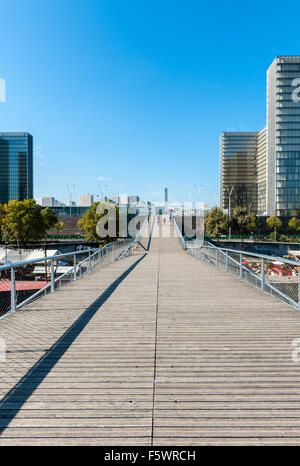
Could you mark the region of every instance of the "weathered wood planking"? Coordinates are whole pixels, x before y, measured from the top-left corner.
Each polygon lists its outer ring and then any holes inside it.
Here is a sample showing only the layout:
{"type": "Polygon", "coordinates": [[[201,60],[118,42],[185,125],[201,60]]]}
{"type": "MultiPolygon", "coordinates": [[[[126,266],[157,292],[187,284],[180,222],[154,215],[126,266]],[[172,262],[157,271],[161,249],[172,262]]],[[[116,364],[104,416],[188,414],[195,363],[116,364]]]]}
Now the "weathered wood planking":
{"type": "Polygon", "coordinates": [[[184,253],[177,238],[159,237],[159,229],[165,235],[169,227],[155,226],[149,253],[140,248],[131,256],[102,269],[95,269],[93,273],[34,303],[0,322],[0,336],[7,341],[7,363],[1,363],[0,392],[3,399],[0,405],[0,445],[237,445],[300,444],[300,366],[291,360],[292,340],[300,337],[300,315],[292,308],[227,274],[184,253]]]}

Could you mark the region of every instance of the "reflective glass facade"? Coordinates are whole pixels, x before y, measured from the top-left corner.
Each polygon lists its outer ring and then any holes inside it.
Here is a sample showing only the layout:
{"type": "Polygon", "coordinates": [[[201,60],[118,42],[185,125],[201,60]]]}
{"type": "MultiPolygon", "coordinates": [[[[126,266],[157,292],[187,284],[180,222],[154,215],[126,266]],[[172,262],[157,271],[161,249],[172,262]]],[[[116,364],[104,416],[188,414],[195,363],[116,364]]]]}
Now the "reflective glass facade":
{"type": "Polygon", "coordinates": [[[295,216],[300,214],[300,102],[295,102],[293,98],[293,93],[295,90],[294,80],[300,78],[300,56],[280,56],[275,59],[268,71],[268,103],[267,107],[268,129],[268,157],[269,169],[268,173],[269,197],[269,212],[270,214],[295,216]]]}
{"type": "MultiPolygon", "coordinates": [[[[221,151],[220,157],[221,163],[221,196],[220,203],[222,208],[228,209],[229,205],[229,193],[232,187],[231,200],[231,209],[237,206],[246,207],[248,211],[258,212],[259,199],[258,195],[263,196],[258,190],[258,170],[264,170],[264,160],[258,159],[258,137],[260,133],[254,132],[226,132],[221,135],[220,145],[221,151]]],[[[262,184],[265,179],[260,179],[262,184]]]]}
{"type": "Polygon", "coordinates": [[[221,204],[222,208],[228,208],[227,186],[233,186],[233,208],[236,203],[244,207],[256,205],[254,209],[258,215],[300,216],[300,56],[278,56],[269,67],[267,73],[267,128],[257,133],[224,133],[221,137],[221,204]]]}
{"type": "Polygon", "coordinates": [[[33,139],[31,135],[27,133],[21,133],[17,132],[5,133],[0,133],[0,202],[1,204],[9,202],[11,200],[23,200],[27,198],[33,198],[33,139]]]}

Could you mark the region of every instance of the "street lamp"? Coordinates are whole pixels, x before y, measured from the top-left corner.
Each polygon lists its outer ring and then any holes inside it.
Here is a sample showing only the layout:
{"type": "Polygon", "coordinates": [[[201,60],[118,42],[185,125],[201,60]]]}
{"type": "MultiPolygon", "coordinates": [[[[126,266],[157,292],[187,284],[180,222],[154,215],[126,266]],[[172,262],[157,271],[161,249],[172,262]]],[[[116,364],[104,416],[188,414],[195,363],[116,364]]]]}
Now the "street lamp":
{"type": "Polygon", "coordinates": [[[71,215],[72,199],[72,191],[76,190],[75,189],[75,185],[72,185],[71,189],[69,185],[66,185],[70,196],[70,217],[71,215]]]}

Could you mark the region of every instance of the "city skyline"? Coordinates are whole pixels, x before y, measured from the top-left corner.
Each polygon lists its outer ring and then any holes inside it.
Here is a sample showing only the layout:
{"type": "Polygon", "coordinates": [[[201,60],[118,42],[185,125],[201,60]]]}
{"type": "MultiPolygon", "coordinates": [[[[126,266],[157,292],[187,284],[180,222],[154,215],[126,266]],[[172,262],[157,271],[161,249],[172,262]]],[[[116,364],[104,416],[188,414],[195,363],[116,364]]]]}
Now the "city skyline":
{"type": "Polygon", "coordinates": [[[142,199],[163,200],[164,185],[168,184],[170,201],[187,201],[195,197],[201,185],[201,199],[211,205],[215,205],[219,190],[219,134],[224,131],[259,131],[265,124],[265,70],[277,55],[295,55],[299,53],[298,39],[293,25],[297,15],[289,19],[289,25],[283,25],[281,34],[272,36],[272,44],[268,38],[274,26],[275,13],[263,9],[264,22],[256,23],[255,34],[252,27],[256,1],[241,25],[241,12],[235,11],[223,21],[226,7],[220,3],[218,9],[191,2],[189,9],[183,8],[181,4],[172,2],[153,2],[150,10],[134,1],[129,6],[117,1],[113,8],[108,1],[87,3],[82,10],[82,1],[72,1],[72,17],[68,16],[70,2],[45,1],[42,10],[38,2],[33,0],[24,8],[21,1],[13,0],[7,5],[3,5],[4,14],[8,19],[0,30],[0,37],[6,45],[3,49],[0,76],[6,82],[6,101],[0,104],[0,131],[29,131],[35,139],[34,197],[54,196],[63,201],[69,200],[66,184],[77,186],[76,196],[83,192],[100,193],[99,184],[106,189],[106,195],[111,196],[124,192],[137,193],[142,199]],[[26,59],[17,55],[20,48],[29,50],[26,59]],[[212,15],[213,8],[214,22],[206,25],[205,17],[212,15]],[[14,41],[5,40],[11,30],[15,30],[14,41]],[[240,43],[235,42],[235,36],[243,29],[240,43]],[[21,80],[16,70],[21,66],[23,71],[21,80]],[[78,53],[82,54],[82,62],[78,65],[78,53]],[[228,32],[235,25],[235,32],[228,32]],[[156,37],[151,33],[155,27],[156,37]],[[48,16],[52,18],[50,27],[48,16]]]}

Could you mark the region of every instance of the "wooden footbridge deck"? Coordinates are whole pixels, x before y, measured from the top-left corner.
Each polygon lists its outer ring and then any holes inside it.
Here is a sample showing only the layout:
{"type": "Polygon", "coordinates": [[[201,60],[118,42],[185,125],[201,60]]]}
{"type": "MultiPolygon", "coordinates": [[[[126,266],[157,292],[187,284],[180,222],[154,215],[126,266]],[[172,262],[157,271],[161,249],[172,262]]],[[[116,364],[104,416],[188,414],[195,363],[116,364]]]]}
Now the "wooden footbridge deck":
{"type": "Polygon", "coordinates": [[[296,310],[234,277],[188,255],[182,250],[178,239],[162,236],[151,239],[149,251],[139,247],[133,255],[96,271],[15,313],[0,322],[0,337],[6,340],[7,350],[6,362],[0,362],[0,445],[237,445],[300,444],[300,365],[292,361],[292,340],[300,337],[300,314],[296,310]]]}

